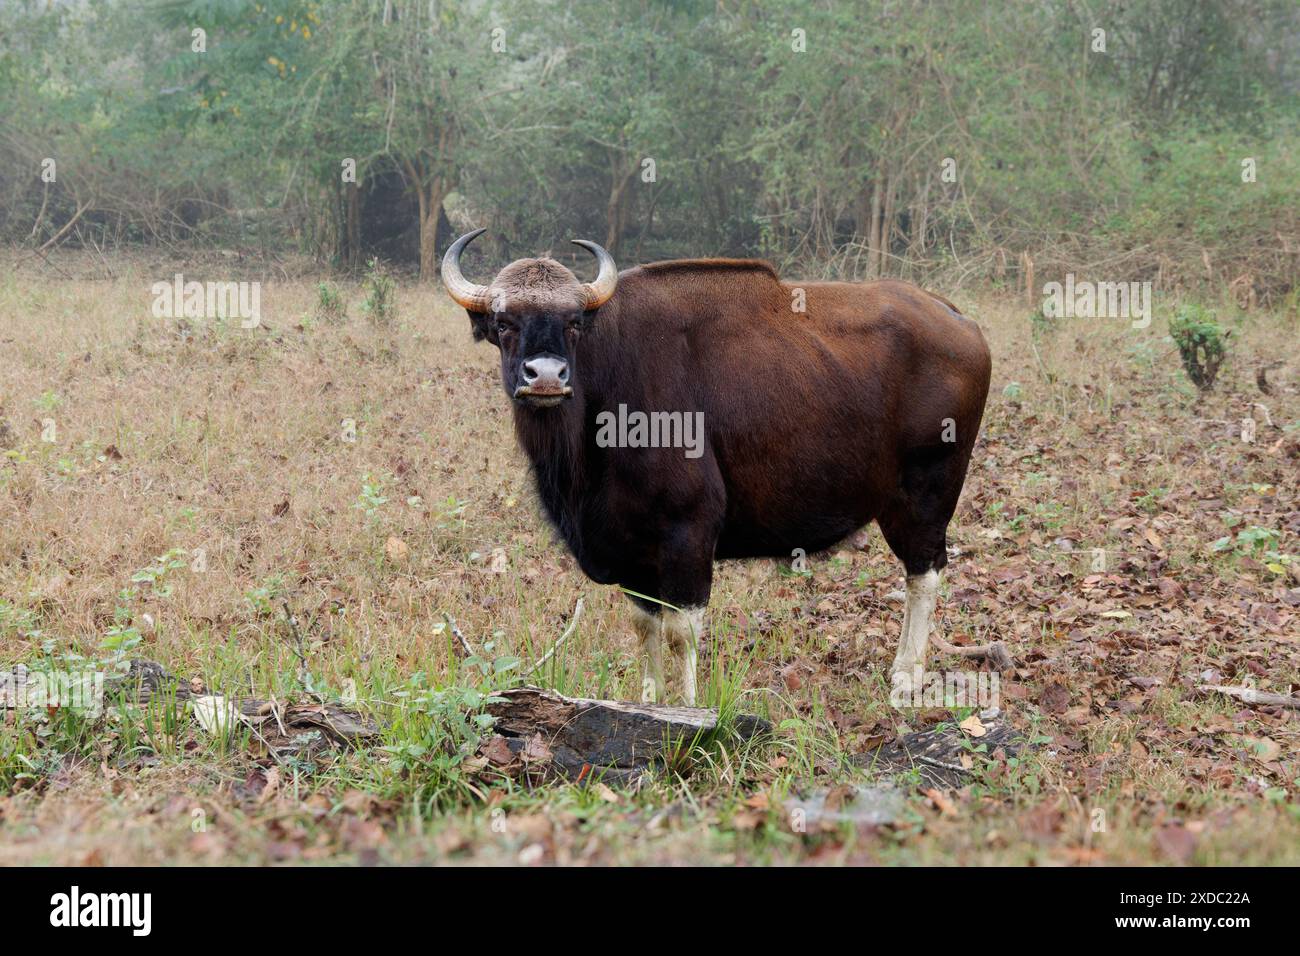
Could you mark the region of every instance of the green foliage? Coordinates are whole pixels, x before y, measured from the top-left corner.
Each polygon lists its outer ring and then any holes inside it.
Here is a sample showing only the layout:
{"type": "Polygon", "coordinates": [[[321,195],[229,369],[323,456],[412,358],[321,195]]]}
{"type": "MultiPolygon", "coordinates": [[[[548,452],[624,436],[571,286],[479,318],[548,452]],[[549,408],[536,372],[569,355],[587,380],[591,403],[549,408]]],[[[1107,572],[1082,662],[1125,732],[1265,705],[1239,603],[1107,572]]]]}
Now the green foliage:
{"type": "Polygon", "coordinates": [[[373,523],[377,520],[380,510],[388,503],[388,499],[384,492],[382,481],[373,478],[368,474],[363,477],[361,492],[352,506],[365,514],[368,522],[373,523]]]}
{"type": "Polygon", "coordinates": [[[103,655],[100,662],[109,673],[123,673],[127,671],[132,652],[144,640],[137,621],[137,603],[145,597],[164,599],[171,595],[173,586],[169,579],[172,572],[185,567],[184,556],[188,553],[181,549],[172,549],[154,559],[152,563],[136,571],[131,578],[131,584],[120,591],[113,615],[113,625],[106,630],[100,644],[103,655]]]}
{"type": "Polygon", "coordinates": [[[15,712],[12,720],[0,724],[0,795],[35,786],[44,778],[58,771],[68,758],[87,758],[94,754],[96,721],[86,713],[66,707],[44,709],[37,715],[15,712]]]}
{"type": "Polygon", "coordinates": [[[373,324],[384,326],[390,325],[396,318],[395,294],[396,288],[394,279],[387,272],[377,259],[370,259],[365,279],[366,297],[361,306],[361,311],[373,324]]]}
{"type": "Polygon", "coordinates": [[[171,572],[186,567],[185,558],[187,552],[182,549],[173,549],[156,558],[150,565],[135,572],[131,578],[131,583],[147,585],[150,592],[156,597],[165,598],[171,595],[173,585],[167,580],[171,572]]]}
{"type": "MultiPolygon", "coordinates": [[[[1226,535],[1214,541],[1211,547],[1214,552],[1230,555],[1240,558],[1246,557],[1261,561],[1270,572],[1279,576],[1286,576],[1300,558],[1281,549],[1282,531],[1255,525],[1250,525],[1237,530],[1236,534],[1226,535]]],[[[1230,529],[1240,522],[1229,521],[1230,529]]]]}
{"type": "Polygon", "coordinates": [[[13,603],[7,599],[0,598],[0,638],[5,638],[12,635],[25,638],[38,636],[40,632],[37,628],[37,615],[30,609],[13,603]]]}
{"type": "Polygon", "coordinates": [[[252,588],[244,595],[254,616],[265,619],[276,616],[276,603],[286,591],[284,575],[278,572],[267,577],[256,587],[252,588]]]}
{"type": "Polygon", "coordinates": [[[1178,348],[1185,371],[1198,390],[1206,391],[1212,388],[1220,366],[1226,356],[1226,340],[1230,332],[1226,334],[1208,309],[1198,304],[1186,304],[1181,307],[1170,322],[1170,334],[1178,348]]]}
{"type": "Polygon", "coordinates": [[[1031,332],[1035,339],[1040,338],[1054,334],[1060,328],[1060,321],[1059,317],[1047,315],[1041,306],[1030,315],[1031,332]]]}
{"type": "Polygon", "coordinates": [[[1235,551],[1240,554],[1257,554],[1272,549],[1281,538],[1280,531],[1252,525],[1238,531],[1235,536],[1225,536],[1215,541],[1212,547],[1216,552],[1235,551]]]}
{"type": "Polygon", "coordinates": [[[340,323],[346,319],[346,301],[343,295],[334,285],[323,281],[317,284],[318,300],[316,311],[316,318],[327,323],[340,323]]]}
{"type": "Polygon", "coordinates": [[[403,787],[414,791],[416,802],[431,810],[466,802],[474,796],[473,783],[465,764],[473,757],[484,735],[490,731],[494,721],[484,708],[505,699],[491,694],[506,687],[520,662],[516,657],[492,656],[496,646],[489,641],[479,653],[464,659],[460,674],[463,682],[442,688],[429,687],[423,671],[412,676],[404,689],[394,692],[399,704],[385,732],[389,742],[382,748],[391,758],[389,770],[404,781],[403,787]]]}
{"type": "MultiPolygon", "coordinates": [[[[491,225],[477,250],[501,259],[542,251],[573,235],[596,238],[625,260],[712,253],[764,256],[830,275],[916,275],[1033,250],[1041,273],[1063,262],[1099,262],[1122,246],[1132,267],[1203,277],[1205,261],[1224,280],[1246,276],[1261,295],[1284,297],[1294,286],[1294,184],[1300,176],[1300,61],[1286,54],[1300,32],[1300,14],[1292,0],[1160,0],[1087,9],[1066,0],[1019,6],[1009,30],[1007,9],[973,0],[881,6],[802,0],[715,5],[692,0],[565,0],[561,3],[386,0],[178,0],[60,4],[18,0],[0,8],[0,239],[44,242],[79,214],[65,241],[233,240],[270,247],[296,242],[322,259],[354,271],[383,244],[369,235],[379,224],[408,238],[427,273],[449,226],[491,225]],[[59,179],[47,185],[37,176],[43,157],[58,158],[59,179]],[[1106,26],[1106,49],[1090,48],[1097,24],[1106,26]],[[207,30],[206,52],[192,50],[195,28],[207,30]]],[[[323,289],[318,312],[331,322],[337,305],[323,289]]],[[[380,324],[390,319],[377,299],[365,315],[380,324]]]]}

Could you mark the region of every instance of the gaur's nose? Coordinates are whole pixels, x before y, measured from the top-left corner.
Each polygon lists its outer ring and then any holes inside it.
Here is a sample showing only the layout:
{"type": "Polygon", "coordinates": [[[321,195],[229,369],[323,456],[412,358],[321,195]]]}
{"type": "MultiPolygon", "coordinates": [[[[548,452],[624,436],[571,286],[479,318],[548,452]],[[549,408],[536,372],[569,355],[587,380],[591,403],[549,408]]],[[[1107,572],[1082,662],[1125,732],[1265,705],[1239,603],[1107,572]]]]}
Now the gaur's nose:
{"type": "Polygon", "coordinates": [[[569,373],[567,361],[552,357],[537,357],[524,362],[522,366],[522,374],[525,384],[529,386],[545,386],[549,385],[558,386],[563,386],[567,384],[569,373]]]}

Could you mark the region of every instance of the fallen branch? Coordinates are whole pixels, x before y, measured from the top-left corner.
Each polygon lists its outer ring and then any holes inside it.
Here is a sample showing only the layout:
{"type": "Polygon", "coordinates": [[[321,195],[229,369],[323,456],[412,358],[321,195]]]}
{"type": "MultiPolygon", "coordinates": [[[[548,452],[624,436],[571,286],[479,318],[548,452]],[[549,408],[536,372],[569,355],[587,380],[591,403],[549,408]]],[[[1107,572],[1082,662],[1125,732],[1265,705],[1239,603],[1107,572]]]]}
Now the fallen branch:
{"type": "Polygon", "coordinates": [[[1249,704],[1259,704],[1267,706],[1278,706],[1300,710],[1300,699],[1281,694],[1260,691],[1251,687],[1227,685],[1198,685],[1197,690],[1204,692],[1214,692],[1237,699],[1249,704]]]}
{"type": "Polygon", "coordinates": [[[571,635],[575,631],[584,607],[584,598],[578,598],[573,615],[569,625],[560,637],[552,646],[548,652],[533,665],[530,669],[525,672],[526,676],[531,675],[541,668],[555,653],[571,635]]]}
{"type": "Polygon", "coordinates": [[[1263,411],[1264,417],[1264,422],[1271,428],[1277,428],[1271,417],[1269,409],[1261,403],[1257,402],[1250,403],[1252,409],[1251,414],[1254,418],[1254,409],[1258,408],[1263,411]]]}
{"type": "MultiPolygon", "coordinates": [[[[500,701],[486,708],[496,719],[494,729],[498,735],[488,739],[480,750],[504,773],[517,764],[521,769],[538,769],[574,780],[596,777],[623,784],[633,783],[651,764],[662,763],[718,727],[719,713],[712,709],[565,697],[533,686],[500,691],[500,701]]],[[[769,723],[759,718],[740,714],[732,723],[736,733],[747,739],[770,729],[769,723]]]]}
{"type": "Polygon", "coordinates": [[[444,614],[444,619],[451,632],[461,646],[467,656],[477,656],[477,652],[455,623],[454,619],[449,614],[444,614]]]}
{"type": "Polygon", "coordinates": [[[961,646],[950,644],[935,632],[931,637],[937,649],[944,653],[975,659],[988,660],[999,672],[1014,668],[1015,662],[1006,645],[1001,640],[982,645],[961,646]]]}
{"type": "Polygon", "coordinates": [[[50,238],[40,246],[30,252],[26,255],[15,260],[10,268],[16,269],[18,265],[33,257],[39,256],[44,260],[45,251],[62,240],[65,236],[75,225],[86,210],[90,207],[90,203],[82,204],[78,202],[76,211],[66,224],[50,238]]]}
{"type": "Polygon", "coordinates": [[[1267,381],[1267,373],[1281,367],[1285,364],[1283,360],[1278,360],[1259,366],[1256,372],[1256,382],[1257,386],[1261,392],[1267,395],[1273,394],[1273,390],[1272,385],[1267,381]]]}

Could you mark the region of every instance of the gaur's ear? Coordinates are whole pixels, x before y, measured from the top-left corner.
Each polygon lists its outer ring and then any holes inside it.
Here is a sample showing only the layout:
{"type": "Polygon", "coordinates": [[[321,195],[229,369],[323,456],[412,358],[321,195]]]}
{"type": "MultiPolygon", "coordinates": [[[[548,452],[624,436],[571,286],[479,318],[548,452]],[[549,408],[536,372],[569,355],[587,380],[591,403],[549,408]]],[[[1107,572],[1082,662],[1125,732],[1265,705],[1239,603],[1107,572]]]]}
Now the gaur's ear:
{"type": "Polygon", "coordinates": [[[473,339],[477,342],[488,339],[496,344],[492,331],[489,314],[481,313],[466,309],[470,320],[473,339]]]}

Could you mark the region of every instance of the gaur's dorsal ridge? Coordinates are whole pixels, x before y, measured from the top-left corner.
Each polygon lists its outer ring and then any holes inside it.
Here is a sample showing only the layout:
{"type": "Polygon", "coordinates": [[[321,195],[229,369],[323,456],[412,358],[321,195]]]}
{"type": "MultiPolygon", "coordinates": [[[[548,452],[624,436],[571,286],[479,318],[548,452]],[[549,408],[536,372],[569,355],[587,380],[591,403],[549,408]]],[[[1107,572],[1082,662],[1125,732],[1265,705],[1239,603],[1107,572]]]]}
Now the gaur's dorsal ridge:
{"type": "Polygon", "coordinates": [[[661,274],[692,272],[716,272],[727,271],[764,273],[779,282],[778,273],[773,265],[763,260],[715,258],[704,259],[686,259],[670,260],[643,265],[639,267],[643,271],[661,274]]]}

